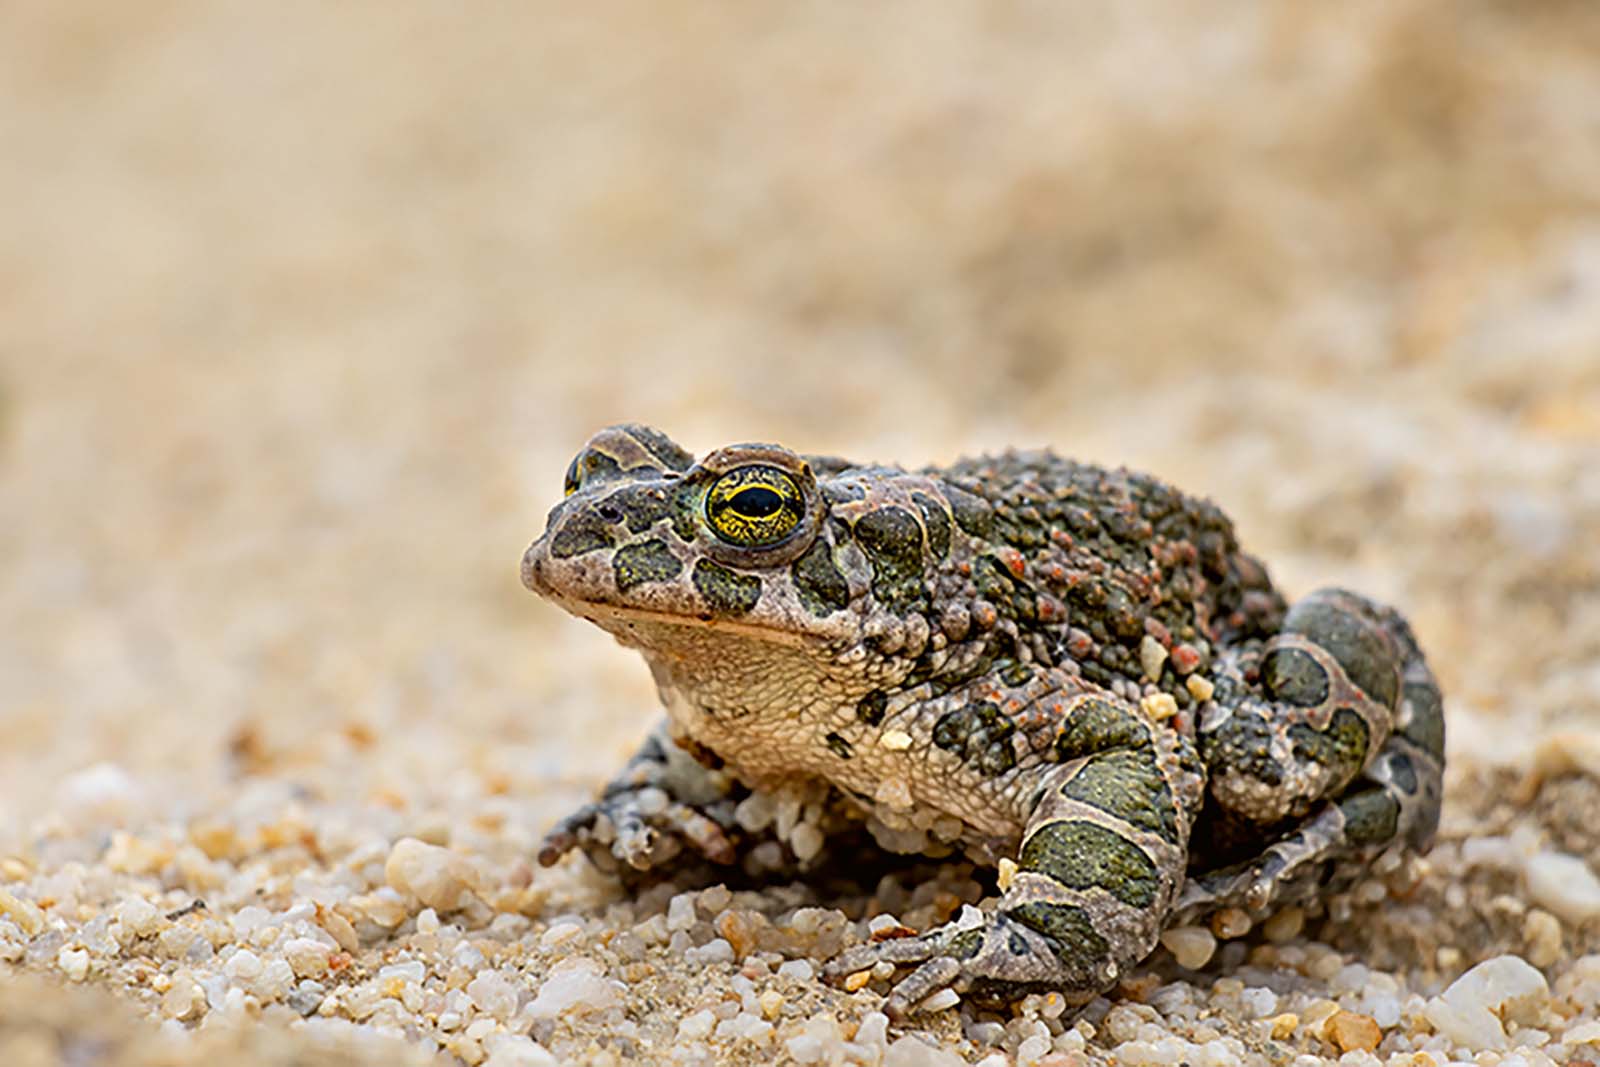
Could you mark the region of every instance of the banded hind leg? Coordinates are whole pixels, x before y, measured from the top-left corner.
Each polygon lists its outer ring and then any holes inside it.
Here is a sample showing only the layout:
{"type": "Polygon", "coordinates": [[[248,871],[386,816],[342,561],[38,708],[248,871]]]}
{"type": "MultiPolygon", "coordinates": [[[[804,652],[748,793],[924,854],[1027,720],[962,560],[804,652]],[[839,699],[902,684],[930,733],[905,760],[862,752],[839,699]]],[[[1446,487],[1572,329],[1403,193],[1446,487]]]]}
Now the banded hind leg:
{"type": "Polygon", "coordinates": [[[1151,723],[1142,713],[1107,695],[1078,698],[1066,713],[1053,750],[1057,763],[1040,766],[1015,867],[992,914],[985,916],[969,909],[963,918],[917,937],[859,946],[829,963],[827,973],[836,979],[886,961],[915,968],[892,988],[885,1011],[901,1018],[932,994],[948,988],[984,1000],[1010,1002],[1032,991],[1058,991],[1074,1004],[1086,1003],[1151,952],[1184,876],[1187,838],[1203,787],[1198,754],[1188,737],[1151,723]]]}
{"type": "Polygon", "coordinates": [[[1440,692],[1406,622],[1393,610],[1342,590],[1323,590],[1299,602],[1286,617],[1283,631],[1260,650],[1235,659],[1201,723],[1200,744],[1211,779],[1213,810],[1207,830],[1218,838],[1217,827],[1255,827],[1269,843],[1251,856],[1192,871],[1172,917],[1184,923],[1221,907],[1239,907],[1259,917],[1279,906],[1352,882],[1381,853],[1396,846],[1419,852],[1429,847],[1438,822],[1445,731],[1440,692]]]}

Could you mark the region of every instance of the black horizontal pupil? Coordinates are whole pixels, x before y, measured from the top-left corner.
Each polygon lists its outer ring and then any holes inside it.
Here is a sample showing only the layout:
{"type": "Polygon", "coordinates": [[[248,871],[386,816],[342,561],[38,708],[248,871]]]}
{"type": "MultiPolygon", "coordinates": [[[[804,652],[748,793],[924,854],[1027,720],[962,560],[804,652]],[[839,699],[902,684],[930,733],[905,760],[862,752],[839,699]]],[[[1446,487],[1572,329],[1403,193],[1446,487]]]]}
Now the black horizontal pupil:
{"type": "Polygon", "coordinates": [[[782,499],[778,493],[766,487],[747,487],[736,493],[729,502],[734,510],[743,516],[755,519],[765,518],[775,514],[782,508],[782,499]]]}

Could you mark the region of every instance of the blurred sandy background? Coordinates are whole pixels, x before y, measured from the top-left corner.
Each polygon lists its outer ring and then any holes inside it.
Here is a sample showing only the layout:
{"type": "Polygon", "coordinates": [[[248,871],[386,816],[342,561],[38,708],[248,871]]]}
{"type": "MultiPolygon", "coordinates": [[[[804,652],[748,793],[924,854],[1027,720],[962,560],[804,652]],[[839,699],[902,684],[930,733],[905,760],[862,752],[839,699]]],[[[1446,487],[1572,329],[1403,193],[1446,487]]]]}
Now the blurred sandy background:
{"type": "Polygon", "coordinates": [[[1553,728],[1600,718],[1600,6],[1583,1],[1364,0],[1336,5],[964,3],[800,4],[11,3],[0,9],[0,848],[37,863],[96,862],[110,829],[197,816],[262,783],[290,786],[306,803],[391,808],[402,822],[490,796],[538,826],[588,791],[634,742],[652,699],[643,666],[521,590],[516,567],[586,435],[615,420],[649,421],[697,452],[747,438],[914,465],[1014,443],[1147,468],[1220,501],[1291,592],[1340,580],[1397,602],[1412,616],[1449,697],[1454,761],[1516,756],[1553,728]]]}

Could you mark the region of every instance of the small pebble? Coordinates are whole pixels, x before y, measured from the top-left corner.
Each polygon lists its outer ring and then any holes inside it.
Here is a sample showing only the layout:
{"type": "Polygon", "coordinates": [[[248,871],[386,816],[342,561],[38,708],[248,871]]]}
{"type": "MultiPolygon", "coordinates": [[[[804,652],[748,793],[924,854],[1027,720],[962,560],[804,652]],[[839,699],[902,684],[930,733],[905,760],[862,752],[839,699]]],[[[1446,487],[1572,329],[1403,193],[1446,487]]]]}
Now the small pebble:
{"type": "Polygon", "coordinates": [[[951,1050],[932,1047],[916,1036],[906,1035],[890,1044],[885,1053],[882,1067],[966,1067],[966,1060],[951,1050]]]}
{"type": "Polygon", "coordinates": [[[880,736],[879,743],[881,747],[891,751],[903,751],[909,749],[913,743],[913,739],[909,733],[898,729],[891,729],[886,731],[880,736]]]}
{"type": "Polygon", "coordinates": [[[883,1012],[873,1011],[863,1017],[854,1039],[857,1044],[880,1049],[886,1047],[889,1022],[888,1018],[883,1012]]]}
{"type": "Polygon", "coordinates": [[[1036,1034],[1022,1041],[1017,1050],[1017,1060],[1019,1064],[1028,1067],[1039,1064],[1044,1055],[1050,1051],[1051,1043],[1047,1036],[1036,1034]]]}
{"type": "Polygon", "coordinates": [[[157,933],[163,924],[162,914],[154,905],[140,898],[129,898],[118,905],[114,915],[126,932],[134,937],[145,937],[157,933]]]}
{"type": "Polygon", "coordinates": [[[1534,902],[1567,923],[1576,925],[1600,914],[1600,879],[1583,859],[1569,854],[1546,851],[1530,857],[1524,867],[1524,875],[1530,896],[1534,902]]]}
{"type": "Polygon", "coordinates": [[[1178,710],[1176,700],[1170,693],[1159,692],[1144,697],[1141,702],[1141,708],[1150,718],[1158,722],[1167,720],[1175,716],[1178,710]]]}
{"type": "Polygon", "coordinates": [[[31,937],[36,935],[43,929],[45,921],[43,911],[30,901],[15,896],[0,887],[0,914],[9,917],[25,935],[31,937]]]}
{"type": "Polygon", "coordinates": [[[1542,974],[1519,957],[1504,955],[1482,962],[1465,973],[1425,1006],[1424,1014],[1437,1031],[1458,1045],[1474,1050],[1502,1050],[1510,1047],[1499,1014],[1542,1009],[1549,997],[1548,986],[1542,974]]]}
{"type": "Polygon", "coordinates": [[[685,954],[685,959],[692,963],[698,964],[713,963],[730,963],[736,958],[729,942],[720,937],[710,940],[705,945],[690,949],[685,954]]]}
{"type": "Polygon", "coordinates": [[[808,960],[789,960],[780,965],[776,971],[779,976],[802,982],[807,982],[813,979],[815,972],[813,965],[808,960]]]}
{"type": "Polygon", "coordinates": [[[309,938],[294,938],[282,944],[283,955],[296,975],[303,978],[317,978],[328,972],[329,966],[329,959],[332,949],[321,941],[309,938]]]}
{"type": "Polygon", "coordinates": [[[185,977],[181,977],[170,986],[162,998],[160,1008],[162,1015],[167,1018],[181,1021],[190,1018],[204,1001],[203,994],[194,982],[185,977]]]}
{"type": "Polygon", "coordinates": [[[576,922],[564,921],[551,926],[540,936],[540,944],[544,947],[551,947],[561,944],[578,936],[582,933],[582,926],[576,922]]]}
{"type": "Polygon", "coordinates": [[[1212,931],[1219,939],[1228,940],[1244,937],[1252,929],[1252,921],[1247,913],[1240,908],[1221,908],[1211,916],[1210,925],[1212,931]]]}
{"type": "Polygon", "coordinates": [[[497,971],[484,971],[473,978],[466,987],[467,994],[480,1011],[503,1021],[509,1019],[517,1010],[520,989],[497,971]]]}
{"type": "Polygon", "coordinates": [[[1263,987],[1250,987],[1242,991],[1240,995],[1241,1001],[1252,1018],[1264,1018],[1274,1014],[1278,1006],[1278,996],[1271,989],[1263,987]]]}
{"type": "Polygon", "coordinates": [[[1170,928],[1162,933],[1160,938],[1162,945],[1168,949],[1180,966],[1190,970],[1195,970],[1205,966],[1213,956],[1218,942],[1211,931],[1201,926],[1183,926],[1170,928]]]}
{"type": "Polygon", "coordinates": [[[1304,910],[1297,906],[1281,908],[1263,923],[1262,930],[1267,940],[1276,944],[1282,944],[1292,940],[1299,935],[1303,928],[1305,917],[1304,910]]]}
{"type": "Polygon", "coordinates": [[[872,975],[871,969],[854,972],[847,976],[843,983],[843,988],[848,992],[854,992],[863,988],[871,981],[872,975]]]}
{"type": "Polygon", "coordinates": [[[1140,660],[1145,678],[1151,681],[1158,680],[1168,657],[1168,650],[1153,636],[1146,634],[1142,639],[1139,651],[1140,660]]]}
{"type": "Polygon", "coordinates": [[[231,978],[238,980],[248,980],[259,976],[263,970],[263,964],[259,957],[249,950],[241,950],[236,952],[228,959],[223,968],[224,973],[231,978]]]}
{"type": "Polygon", "coordinates": [[[57,956],[57,964],[59,968],[70,980],[81,981],[87,976],[89,964],[89,955],[86,949],[73,949],[63,945],[57,956]]]}
{"type": "Polygon", "coordinates": [[[532,1020],[553,1019],[571,1010],[600,1011],[621,1004],[621,984],[606,977],[595,962],[583,957],[572,957],[557,964],[546,979],[540,984],[537,997],[522,1010],[532,1020]]]}
{"type": "Polygon", "coordinates": [[[748,832],[755,833],[762,831],[772,824],[776,814],[775,802],[769,793],[757,792],[747,797],[738,804],[734,812],[734,817],[739,826],[748,832]]]}
{"type": "Polygon", "coordinates": [[[557,1067],[558,1061],[550,1052],[527,1036],[515,1034],[495,1034],[488,1037],[483,1043],[489,1055],[483,1067],[557,1067]]]}
{"type": "Polygon", "coordinates": [[[773,1033],[773,1025],[756,1015],[749,1013],[740,1013],[732,1018],[718,1023],[715,1032],[719,1038],[747,1041],[758,1044],[764,1043],[773,1033]]]}
{"type": "Polygon", "coordinates": [[[729,907],[732,901],[732,894],[725,884],[717,884],[704,889],[697,895],[696,902],[700,911],[709,917],[715,917],[729,907]]]}
{"type": "Polygon", "coordinates": [[[1527,950],[1527,959],[1533,966],[1541,968],[1551,966],[1561,958],[1563,937],[1561,924],[1551,913],[1536,908],[1528,911],[1523,923],[1523,935],[1527,950]]]}
{"type": "Polygon", "coordinates": [[[402,893],[409,893],[425,906],[440,911],[452,911],[459,907],[472,879],[471,866],[464,858],[447,849],[426,843],[415,838],[402,838],[394,844],[384,866],[385,879],[390,887],[402,893]]]}
{"type": "Polygon", "coordinates": [[[1001,857],[998,863],[997,878],[998,888],[1003,892],[1010,888],[1020,868],[1016,862],[1008,857],[1001,857]]]}
{"type": "Polygon", "coordinates": [[[883,913],[872,918],[868,923],[868,930],[871,935],[876,935],[901,928],[902,924],[893,914],[883,913]]]}
{"type": "Polygon", "coordinates": [[[1382,1038],[1381,1030],[1375,1021],[1367,1016],[1341,1010],[1330,1017],[1324,1025],[1324,1036],[1343,1053],[1357,1050],[1370,1051],[1376,1048],[1382,1038]]]}
{"type": "Polygon", "coordinates": [[[824,834],[814,825],[807,822],[796,827],[790,838],[789,843],[798,860],[805,863],[821,853],[825,841],[824,834]]]}
{"type": "Polygon", "coordinates": [[[693,926],[696,919],[694,904],[694,893],[679,893],[669,903],[667,914],[667,928],[673,931],[687,931],[693,926]]]}

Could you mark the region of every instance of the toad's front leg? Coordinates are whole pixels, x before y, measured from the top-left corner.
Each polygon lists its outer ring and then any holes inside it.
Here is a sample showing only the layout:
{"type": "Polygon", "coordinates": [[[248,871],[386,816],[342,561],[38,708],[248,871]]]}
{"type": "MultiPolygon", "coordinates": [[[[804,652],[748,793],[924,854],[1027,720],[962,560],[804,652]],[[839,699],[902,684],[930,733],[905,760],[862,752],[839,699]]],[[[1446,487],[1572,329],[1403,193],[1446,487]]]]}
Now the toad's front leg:
{"type": "Polygon", "coordinates": [[[1059,764],[1043,769],[1014,870],[993,913],[980,921],[959,920],[916,937],[856,947],[830,962],[827,973],[836,978],[885,962],[917,966],[892,988],[886,1011],[901,1018],[929,996],[947,988],[983,1000],[1011,1001],[1030,992],[1057,991],[1076,1004],[1089,1001],[1152,951],[1166,916],[1184,878],[1187,838],[1204,787],[1194,743],[1176,731],[1156,728],[1134,708],[1103,695],[1081,700],[1069,714],[1055,746],[1059,764]]]}
{"type": "Polygon", "coordinates": [[[704,766],[670,737],[663,720],[624,767],[604,788],[600,797],[563,819],[546,835],[538,853],[540,864],[550,866],[575,847],[582,849],[599,868],[621,874],[648,872],[652,877],[666,875],[685,861],[707,860],[720,865],[731,865],[736,860],[734,810],[742,790],[728,773],[704,766]]]}

